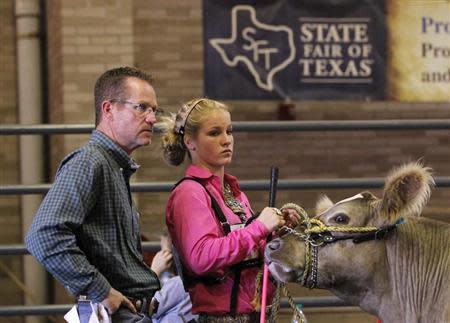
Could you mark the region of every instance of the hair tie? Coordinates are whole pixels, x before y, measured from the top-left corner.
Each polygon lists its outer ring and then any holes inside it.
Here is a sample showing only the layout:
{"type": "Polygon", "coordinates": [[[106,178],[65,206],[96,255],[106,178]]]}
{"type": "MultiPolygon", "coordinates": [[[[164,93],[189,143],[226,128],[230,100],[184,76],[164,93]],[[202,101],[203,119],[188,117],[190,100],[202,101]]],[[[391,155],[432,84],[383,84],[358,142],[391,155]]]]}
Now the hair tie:
{"type": "Polygon", "coordinates": [[[187,105],[183,105],[183,106],[177,114],[177,117],[175,122],[174,131],[177,134],[184,136],[185,130],[185,125],[188,118],[193,109],[202,101],[207,99],[202,98],[195,101],[194,101],[190,107],[187,105]]]}

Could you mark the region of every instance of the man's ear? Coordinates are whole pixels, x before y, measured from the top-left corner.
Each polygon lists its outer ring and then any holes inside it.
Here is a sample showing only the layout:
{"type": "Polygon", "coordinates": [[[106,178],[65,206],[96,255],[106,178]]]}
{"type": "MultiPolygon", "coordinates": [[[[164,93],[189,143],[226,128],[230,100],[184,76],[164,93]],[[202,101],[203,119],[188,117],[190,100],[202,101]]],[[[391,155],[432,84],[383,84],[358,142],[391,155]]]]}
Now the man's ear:
{"type": "Polygon", "coordinates": [[[108,119],[112,117],[111,110],[112,112],[112,105],[111,101],[107,100],[105,100],[104,102],[103,100],[101,107],[102,117],[106,119],[108,119]]]}

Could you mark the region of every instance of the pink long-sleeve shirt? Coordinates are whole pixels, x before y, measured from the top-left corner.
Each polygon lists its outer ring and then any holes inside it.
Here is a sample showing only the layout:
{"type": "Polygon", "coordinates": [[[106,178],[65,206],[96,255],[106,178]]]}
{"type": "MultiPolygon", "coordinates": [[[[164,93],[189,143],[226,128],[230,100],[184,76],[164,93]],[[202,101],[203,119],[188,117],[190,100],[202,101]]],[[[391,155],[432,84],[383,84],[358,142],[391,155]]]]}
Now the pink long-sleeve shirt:
{"type": "MultiPolygon", "coordinates": [[[[205,190],[199,183],[189,180],[185,180],[174,189],[170,195],[166,211],[166,222],[174,244],[181,257],[189,275],[194,276],[210,275],[221,277],[228,273],[224,281],[218,284],[206,285],[200,282],[189,290],[193,306],[193,313],[225,314],[230,311],[230,297],[234,279],[230,271],[231,266],[244,260],[252,251],[257,250],[262,257],[268,230],[259,220],[255,220],[248,226],[225,235],[212,207],[210,198],[205,190]]],[[[197,166],[190,165],[186,171],[185,176],[200,178],[208,190],[217,201],[227,220],[230,225],[241,223],[240,218],[225,205],[220,178],[197,166]]],[[[237,304],[237,313],[249,313],[255,310],[251,302],[255,295],[255,279],[260,268],[249,268],[242,271],[237,304]]],[[[245,210],[247,219],[251,216],[251,208],[247,197],[240,189],[237,180],[234,176],[225,174],[225,179],[229,184],[235,196],[242,204],[245,210]]],[[[272,298],[274,287],[271,283],[268,289],[268,305],[272,298]]]]}

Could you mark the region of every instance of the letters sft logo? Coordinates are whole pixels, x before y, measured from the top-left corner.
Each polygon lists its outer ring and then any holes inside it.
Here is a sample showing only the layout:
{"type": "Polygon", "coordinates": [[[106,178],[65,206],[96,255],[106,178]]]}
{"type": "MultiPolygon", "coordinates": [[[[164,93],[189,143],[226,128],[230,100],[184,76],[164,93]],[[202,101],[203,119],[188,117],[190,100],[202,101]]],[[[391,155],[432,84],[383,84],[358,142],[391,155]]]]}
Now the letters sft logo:
{"type": "Polygon", "coordinates": [[[208,41],[219,54],[225,64],[231,68],[235,68],[240,61],[247,67],[249,72],[253,77],[258,87],[266,91],[272,91],[274,88],[273,80],[275,75],[284,69],[295,59],[296,53],[293,31],[289,27],[281,25],[270,25],[259,22],[256,17],[256,13],[253,7],[246,5],[238,5],[233,7],[231,14],[231,36],[228,38],[213,38],[208,41]]]}

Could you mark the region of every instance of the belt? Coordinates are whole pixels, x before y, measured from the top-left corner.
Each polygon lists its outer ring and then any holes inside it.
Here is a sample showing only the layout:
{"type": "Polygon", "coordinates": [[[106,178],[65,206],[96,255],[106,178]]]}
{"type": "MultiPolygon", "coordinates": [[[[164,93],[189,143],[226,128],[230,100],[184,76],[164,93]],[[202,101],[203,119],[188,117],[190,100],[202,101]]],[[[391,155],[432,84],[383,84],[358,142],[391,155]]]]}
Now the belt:
{"type": "Polygon", "coordinates": [[[201,323],[260,323],[260,312],[251,312],[253,313],[241,314],[231,315],[227,314],[221,315],[213,315],[205,313],[200,313],[198,322],[201,323]]]}
{"type": "Polygon", "coordinates": [[[159,303],[155,297],[149,298],[150,297],[139,298],[127,297],[132,303],[138,312],[146,315],[150,317],[157,312],[159,305],[159,303]]]}

